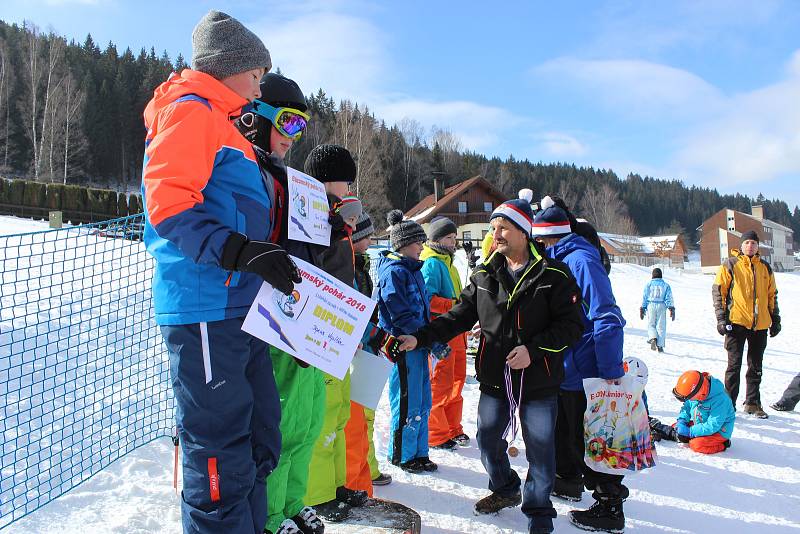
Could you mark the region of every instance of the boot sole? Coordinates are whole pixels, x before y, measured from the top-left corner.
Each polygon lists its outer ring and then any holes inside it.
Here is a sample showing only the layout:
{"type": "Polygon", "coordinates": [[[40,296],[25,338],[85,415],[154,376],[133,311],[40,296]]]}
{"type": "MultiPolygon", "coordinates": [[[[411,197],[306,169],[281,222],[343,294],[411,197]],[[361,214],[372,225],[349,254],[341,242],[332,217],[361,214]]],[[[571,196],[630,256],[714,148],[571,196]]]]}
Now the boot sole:
{"type": "Polygon", "coordinates": [[[621,529],[605,529],[597,527],[593,527],[582,524],[575,521],[571,513],[569,513],[568,518],[571,524],[576,527],[582,530],[596,532],[606,532],[614,534],[624,534],[624,527],[621,529]]]}
{"type": "Polygon", "coordinates": [[[565,495],[559,494],[552,492],[551,491],[551,496],[558,498],[565,501],[572,502],[579,502],[582,500],[582,496],[574,497],[576,496],[565,495]]]}

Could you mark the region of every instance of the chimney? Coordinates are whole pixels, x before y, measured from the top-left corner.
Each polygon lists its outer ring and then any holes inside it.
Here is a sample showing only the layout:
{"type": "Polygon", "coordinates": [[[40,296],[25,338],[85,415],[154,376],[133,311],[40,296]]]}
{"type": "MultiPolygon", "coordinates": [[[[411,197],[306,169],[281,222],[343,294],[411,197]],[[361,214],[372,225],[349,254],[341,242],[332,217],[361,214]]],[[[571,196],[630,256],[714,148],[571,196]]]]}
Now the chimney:
{"type": "Polygon", "coordinates": [[[764,219],[763,209],[763,205],[753,205],[751,209],[751,212],[752,216],[760,220],[764,219]]]}
{"type": "Polygon", "coordinates": [[[434,199],[434,205],[436,205],[440,199],[444,196],[445,188],[444,181],[445,173],[441,171],[433,171],[434,199]]]}

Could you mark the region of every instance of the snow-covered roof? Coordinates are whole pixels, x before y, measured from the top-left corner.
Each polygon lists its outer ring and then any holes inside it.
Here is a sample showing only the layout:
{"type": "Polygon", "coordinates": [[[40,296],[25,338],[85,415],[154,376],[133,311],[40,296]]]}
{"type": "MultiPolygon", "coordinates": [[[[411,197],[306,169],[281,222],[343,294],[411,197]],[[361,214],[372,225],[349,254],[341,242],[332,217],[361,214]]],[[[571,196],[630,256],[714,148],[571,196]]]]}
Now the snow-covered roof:
{"type": "Polygon", "coordinates": [[[667,250],[673,250],[680,235],[643,236],[645,237],[628,235],[605,233],[597,233],[601,238],[617,249],[623,249],[627,248],[636,250],[636,251],[648,254],[654,254],[657,249],[661,247],[662,242],[667,250]]]}

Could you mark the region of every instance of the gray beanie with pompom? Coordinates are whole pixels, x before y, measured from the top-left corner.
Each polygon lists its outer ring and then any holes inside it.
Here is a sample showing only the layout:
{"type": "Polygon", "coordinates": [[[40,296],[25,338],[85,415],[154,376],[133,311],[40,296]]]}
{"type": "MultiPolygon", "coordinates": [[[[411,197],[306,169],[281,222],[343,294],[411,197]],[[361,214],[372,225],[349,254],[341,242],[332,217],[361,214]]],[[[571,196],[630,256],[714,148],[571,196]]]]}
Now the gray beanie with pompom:
{"type": "Polygon", "coordinates": [[[400,209],[396,209],[389,212],[387,216],[387,221],[389,224],[390,243],[393,250],[398,251],[409,244],[416,243],[424,243],[427,239],[426,233],[421,225],[410,219],[403,220],[404,213],[400,209]]]}

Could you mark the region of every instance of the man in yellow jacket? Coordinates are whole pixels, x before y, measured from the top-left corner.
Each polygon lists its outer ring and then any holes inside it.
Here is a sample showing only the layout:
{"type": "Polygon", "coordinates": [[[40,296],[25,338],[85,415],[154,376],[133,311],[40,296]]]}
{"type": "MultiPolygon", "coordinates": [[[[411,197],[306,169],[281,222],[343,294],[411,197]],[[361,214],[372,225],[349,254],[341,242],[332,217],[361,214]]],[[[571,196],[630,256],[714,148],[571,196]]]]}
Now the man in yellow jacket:
{"type": "Polygon", "coordinates": [[[725,337],[724,345],[728,353],[728,364],[725,377],[725,387],[735,407],[739,389],[742,360],[745,341],[748,345],[746,383],[745,412],[760,418],[768,418],[761,405],[759,387],[761,380],[763,355],[767,342],[767,333],[774,338],[781,329],[776,287],[774,274],[769,264],[759,257],[759,238],[755,230],[742,233],[741,250],[731,250],[731,257],[720,266],[712,289],[718,332],[725,337]]]}

